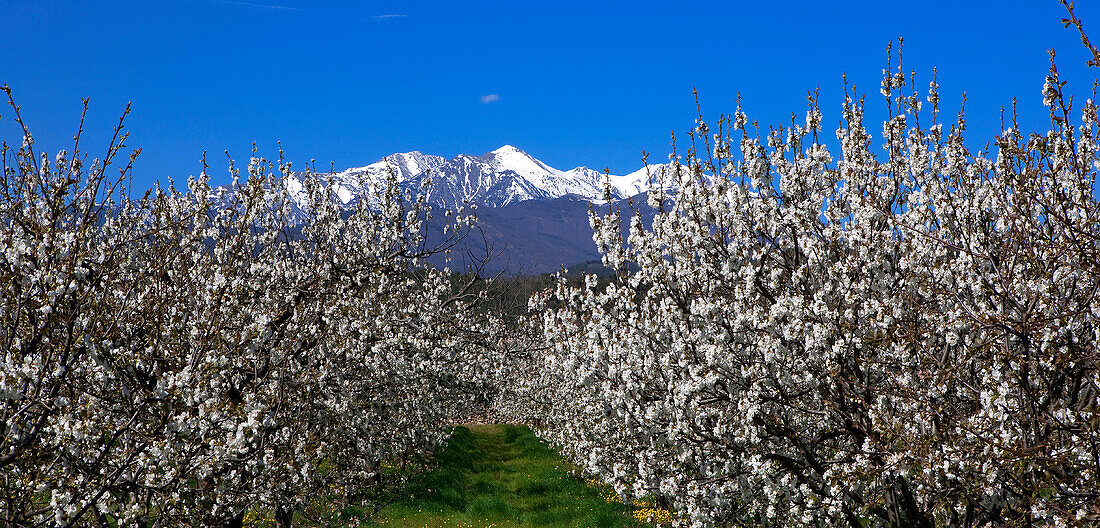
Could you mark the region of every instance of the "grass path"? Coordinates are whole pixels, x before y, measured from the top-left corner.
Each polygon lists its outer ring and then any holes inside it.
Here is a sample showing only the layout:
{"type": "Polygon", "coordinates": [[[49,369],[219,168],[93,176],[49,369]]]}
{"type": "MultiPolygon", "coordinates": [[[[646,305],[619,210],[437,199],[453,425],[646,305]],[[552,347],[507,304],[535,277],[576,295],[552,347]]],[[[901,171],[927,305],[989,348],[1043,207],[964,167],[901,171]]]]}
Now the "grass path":
{"type": "Polygon", "coordinates": [[[412,480],[406,489],[407,497],[381,510],[373,521],[374,526],[397,527],[511,528],[528,527],[568,527],[585,528],[638,527],[645,526],[634,519],[631,507],[612,500],[609,490],[591,486],[568,473],[563,459],[540,442],[529,429],[503,425],[473,425],[457,428],[445,447],[436,454],[437,468],[412,480]]]}

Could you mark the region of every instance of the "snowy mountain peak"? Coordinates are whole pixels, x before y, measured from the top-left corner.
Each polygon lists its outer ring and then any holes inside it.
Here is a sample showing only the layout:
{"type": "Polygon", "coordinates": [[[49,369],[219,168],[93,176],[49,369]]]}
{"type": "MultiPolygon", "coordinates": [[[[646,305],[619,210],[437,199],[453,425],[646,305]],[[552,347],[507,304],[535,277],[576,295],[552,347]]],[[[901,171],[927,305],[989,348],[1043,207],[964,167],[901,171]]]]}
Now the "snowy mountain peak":
{"type": "Polygon", "coordinates": [[[539,161],[520,149],[511,145],[505,145],[483,156],[491,165],[495,169],[499,171],[510,170],[529,180],[537,187],[544,187],[547,178],[561,172],[539,161]]]}
{"type": "Polygon", "coordinates": [[[525,152],[518,148],[510,144],[506,144],[492,151],[492,154],[501,155],[513,153],[517,153],[526,154],[525,152]]]}

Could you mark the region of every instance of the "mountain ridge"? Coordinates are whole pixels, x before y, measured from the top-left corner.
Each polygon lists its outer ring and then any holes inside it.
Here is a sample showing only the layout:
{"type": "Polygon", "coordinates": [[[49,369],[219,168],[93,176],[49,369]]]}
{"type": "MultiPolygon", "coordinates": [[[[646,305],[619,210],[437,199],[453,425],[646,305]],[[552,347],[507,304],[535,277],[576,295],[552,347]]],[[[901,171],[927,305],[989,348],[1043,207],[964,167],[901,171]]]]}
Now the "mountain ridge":
{"type": "Polygon", "coordinates": [[[501,207],[529,200],[545,200],[575,195],[595,203],[606,203],[604,181],[610,184],[612,200],[628,198],[649,190],[651,182],[659,183],[668,170],[668,164],[650,165],[624,175],[610,175],[582,166],[567,170],[556,169],[511,144],[480,155],[460,154],[450,159],[417,151],[391,154],[371,164],[326,174],[320,173],[296,172],[291,174],[287,187],[298,208],[308,210],[308,197],[305,191],[305,179],[310,177],[331,178],[335,195],[346,206],[364,199],[375,205],[390,176],[404,189],[416,193],[423,189],[428,203],[434,206],[457,210],[475,204],[480,207],[501,207]]]}

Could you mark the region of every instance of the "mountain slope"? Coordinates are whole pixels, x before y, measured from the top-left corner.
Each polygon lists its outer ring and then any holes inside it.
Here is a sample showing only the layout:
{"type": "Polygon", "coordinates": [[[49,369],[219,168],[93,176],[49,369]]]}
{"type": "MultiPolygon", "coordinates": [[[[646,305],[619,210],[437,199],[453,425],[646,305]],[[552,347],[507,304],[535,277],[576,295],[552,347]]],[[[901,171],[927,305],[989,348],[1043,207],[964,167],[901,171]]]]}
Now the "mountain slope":
{"type": "MultiPolygon", "coordinates": [[[[446,265],[455,270],[462,270],[487,255],[493,255],[485,270],[489,272],[504,271],[509,274],[536,274],[558,271],[562,266],[569,267],[601,260],[588,219],[590,202],[574,195],[544,200],[531,200],[497,208],[479,208],[477,212],[478,221],[473,229],[451,252],[451,262],[446,262],[442,255],[428,259],[432,264],[441,267],[446,265]]],[[[623,233],[624,239],[628,234],[629,208],[624,199],[596,207],[598,213],[606,212],[609,208],[622,208],[624,218],[623,233]]],[[[655,211],[646,204],[646,199],[635,199],[634,204],[640,211],[644,225],[650,225],[655,211]]],[[[436,219],[427,224],[429,240],[438,240],[442,235],[442,223],[436,219]]]]}

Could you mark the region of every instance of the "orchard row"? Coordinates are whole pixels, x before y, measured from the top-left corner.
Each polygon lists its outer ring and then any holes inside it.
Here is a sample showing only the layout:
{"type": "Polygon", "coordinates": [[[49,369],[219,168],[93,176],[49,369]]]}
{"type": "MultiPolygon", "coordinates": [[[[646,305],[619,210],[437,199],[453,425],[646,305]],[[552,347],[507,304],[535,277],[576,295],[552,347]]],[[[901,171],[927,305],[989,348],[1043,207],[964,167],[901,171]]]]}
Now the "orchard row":
{"type": "Polygon", "coordinates": [[[889,112],[877,141],[864,123],[864,99],[847,91],[834,139],[825,140],[819,103],[813,96],[804,121],[761,132],[740,109],[711,128],[700,118],[667,181],[654,182],[647,200],[657,212],[651,221],[625,207],[590,214],[595,240],[614,277],[557,284],[532,296],[526,315],[494,309],[485,277],[428,267],[425,258],[449,251],[477,220],[463,211],[452,212],[444,240],[425,237],[430,208],[391,178],[371,203],[343,210],[322,177],[308,179],[309,221],[298,224],[284,180],[290,165],[253,158],[228,195],[210,188],[205,171],[182,190],[159,187],[139,198],[128,194],[124,131],[120,122],[105,158],[89,161],[78,145],[51,158],[38,152],[26,128],[19,149],[5,145],[0,183],[0,337],[4,342],[0,382],[0,511],[7,526],[241,525],[247,512],[268,510],[282,527],[321,496],[352,501],[401,477],[389,467],[437,445],[449,427],[483,413],[531,425],[575,462],[626,498],[654,499],[686,526],[1086,526],[1100,522],[1100,298],[1100,205],[1096,198],[1100,127],[1094,99],[1073,110],[1053,65],[1042,93],[1052,119],[1049,133],[1025,135],[1010,122],[989,151],[972,152],[964,140],[964,117],[943,123],[935,81],[925,90],[901,67],[887,69],[881,90],[889,112]]]}

